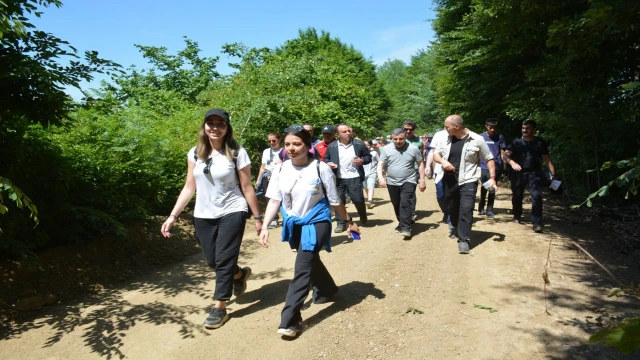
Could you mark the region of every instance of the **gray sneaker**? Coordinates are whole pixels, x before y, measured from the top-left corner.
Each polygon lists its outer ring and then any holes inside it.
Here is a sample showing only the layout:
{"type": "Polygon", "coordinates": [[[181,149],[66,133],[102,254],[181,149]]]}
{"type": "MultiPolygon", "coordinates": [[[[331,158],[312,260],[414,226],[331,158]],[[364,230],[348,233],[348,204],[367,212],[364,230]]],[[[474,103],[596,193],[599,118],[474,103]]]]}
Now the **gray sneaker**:
{"type": "Polygon", "coordinates": [[[299,326],[292,326],[288,328],[280,328],[277,330],[277,334],[284,336],[282,337],[294,338],[297,336],[300,331],[300,330],[299,326]]]}
{"type": "Polygon", "coordinates": [[[453,239],[457,239],[457,228],[455,227],[449,227],[449,238],[453,239]]]}
{"type": "Polygon", "coordinates": [[[458,245],[459,253],[462,254],[469,254],[470,250],[469,246],[468,241],[466,241],[460,240],[459,242],[458,240],[458,245]]]}
{"type": "Polygon", "coordinates": [[[246,284],[247,280],[251,274],[252,270],[248,267],[245,267],[239,270],[242,272],[242,276],[238,279],[234,279],[233,282],[233,292],[236,297],[237,297],[246,291],[247,284],[246,286],[246,284]]]}
{"type": "Polygon", "coordinates": [[[401,231],[401,234],[405,240],[411,239],[412,236],[410,231],[408,230],[405,230],[401,231]]]}
{"type": "Polygon", "coordinates": [[[336,228],[334,229],[334,233],[341,233],[345,231],[346,231],[346,227],[343,223],[343,225],[336,225],[336,228]]]}
{"type": "Polygon", "coordinates": [[[228,322],[229,317],[225,309],[213,308],[210,313],[206,319],[204,323],[204,327],[208,329],[216,329],[221,327],[227,320],[228,322]]]}

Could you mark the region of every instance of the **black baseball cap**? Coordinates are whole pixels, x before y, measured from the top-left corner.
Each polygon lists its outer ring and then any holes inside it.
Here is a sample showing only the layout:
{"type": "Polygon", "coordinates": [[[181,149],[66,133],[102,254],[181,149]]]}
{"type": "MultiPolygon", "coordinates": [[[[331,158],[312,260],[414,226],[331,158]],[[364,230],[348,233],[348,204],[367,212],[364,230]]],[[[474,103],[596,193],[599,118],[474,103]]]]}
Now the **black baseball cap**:
{"type": "Polygon", "coordinates": [[[204,117],[204,121],[205,121],[211,116],[218,116],[225,120],[228,124],[230,120],[228,112],[224,110],[219,108],[214,108],[216,109],[211,109],[207,111],[204,117]]]}
{"type": "Polygon", "coordinates": [[[334,127],[335,126],[330,125],[326,125],[322,127],[322,133],[335,133],[336,131],[334,127]]]}

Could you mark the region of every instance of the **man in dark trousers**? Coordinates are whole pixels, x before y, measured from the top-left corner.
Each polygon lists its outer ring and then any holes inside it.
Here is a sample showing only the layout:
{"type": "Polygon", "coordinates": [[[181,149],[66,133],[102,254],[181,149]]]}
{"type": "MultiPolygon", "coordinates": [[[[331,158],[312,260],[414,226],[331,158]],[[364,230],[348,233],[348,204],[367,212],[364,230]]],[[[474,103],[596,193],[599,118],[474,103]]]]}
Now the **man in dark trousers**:
{"type": "MultiPolygon", "coordinates": [[[[337,126],[338,141],[334,141],[330,143],[324,156],[324,162],[332,168],[336,177],[336,183],[340,199],[344,204],[348,195],[357,209],[360,219],[362,225],[366,225],[367,220],[367,216],[362,184],[365,178],[363,165],[371,163],[371,156],[368,150],[362,141],[352,138],[352,133],[350,127],[344,123],[337,126]]],[[[337,225],[334,231],[337,233],[346,231],[345,221],[336,211],[336,219],[337,225]]]]}
{"type": "Polygon", "coordinates": [[[415,207],[416,197],[416,186],[422,193],[426,189],[425,180],[424,164],[422,154],[418,147],[406,141],[406,135],[404,129],[399,128],[392,131],[392,137],[393,143],[386,145],[383,149],[377,169],[378,178],[379,182],[382,187],[387,187],[396,217],[399,223],[395,230],[401,234],[405,240],[411,239],[412,212],[415,207]],[[383,175],[383,168],[387,167],[386,178],[383,175]]]}
{"type": "Polygon", "coordinates": [[[543,208],[542,193],[543,188],[549,185],[549,181],[542,169],[542,162],[545,162],[553,180],[557,177],[554,165],[549,155],[548,147],[544,140],[534,135],[537,129],[537,123],[533,120],[525,120],[522,125],[522,138],[518,138],[514,139],[505,152],[505,161],[513,170],[510,177],[512,193],[513,221],[520,223],[523,210],[522,203],[525,188],[528,186],[532,201],[532,211],[531,220],[534,232],[542,232],[543,228],[542,223],[542,212],[543,208]]]}
{"type": "MultiPolygon", "coordinates": [[[[497,133],[498,120],[491,118],[486,120],[485,125],[486,131],[481,134],[493,155],[495,164],[496,173],[496,181],[500,180],[503,168],[503,160],[504,152],[507,146],[504,136],[497,133]]],[[[495,192],[489,190],[482,186],[480,188],[481,194],[478,207],[478,213],[481,215],[486,215],[488,217],[494,217],[493,208],[495,197],[495,192]],[[485,210],[485,201],[486,203],[486,213],[485,210]]],[[[481,157],[481,184],[485,183],[489,180],[490,176],[489,170],[485,161],[481,157]]]]}
{"type": "Polygon", "coordinates": [[[473,213],[478,182],[481,175],[480,158],[484,158],[487,163],[490,172],[489,187],[497,188],[495,177],[495,166],[493,155],[482,137],[466,128],[463,119],[458,115],[450,115],[445,120],[445,129],[449,135],[446,143],[440,144],[434,152],[434,160],[442,165],[445,174],[442,179],[445,197],[450,215],[450,219],[452,227],[450,237],[458,239],[458,249],[460,254],[468,254],[470,250],[469,244],[471,236],[471,230],[473,222],[473,213]]]}

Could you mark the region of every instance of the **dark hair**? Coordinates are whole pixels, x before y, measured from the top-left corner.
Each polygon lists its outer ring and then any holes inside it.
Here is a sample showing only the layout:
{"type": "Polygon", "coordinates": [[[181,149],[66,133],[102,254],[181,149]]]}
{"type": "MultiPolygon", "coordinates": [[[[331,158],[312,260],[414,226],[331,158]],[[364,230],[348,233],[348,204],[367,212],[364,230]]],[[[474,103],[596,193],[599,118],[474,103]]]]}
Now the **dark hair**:
{"type": "Polygon", "coordinates": [[[278,139],[281,139],[281,137],[280,133],[276,132],[269,132],[267,136],[274,136],[278,139]]]}
{"type": "MultiPolygon", "coordinates": [[[[287,132],[285,136],[292,135],[300,138],[306,146],[310,149],[312,148],[312,137],[310,133],[302,127],[297,127],[293,129],[291,129],[287,132]]],[[[309,153],[309,156],[313,156],[313,154],[309,153]]]]}
{"type": "MultiPolygon", "coordinates": [[[[203,121],[199,130],[199,140],[196,149],[196,153],[199,159],[208,159],[213,149],[208,136],[205,130],[205,125],[209,116],[203,121]]],[[[232,160],[234,156],[234,152],[240,149],[240,146],[238,142],[233,139],[233,130],[230,121],[225,121],[226,127],[227,127],[225,135],[223,139],[223,150],[228,160],[232,160]]],[[[220,117],[224,120],[227,119],[220,117]]],[[[211,116],[217,116],[216,114],[211,116]]]]}
{"type": "Polygon", "coordinates": [[[312,126],[313,128],[313,125],[309,123],[303,123],[302,127],[303,125],[303,127],[306,126],[312,126]]]}
{"type": "Polygon", "coordinates": [[[395,136],[402,134],[404,134],[404,129],[402,128],[397,128],[392,131],[392,135],[395,136]]]}
{"type": "Polygon", "coordinates": [[[403,123],[403,125],[409,125],[415,128],[417,127],[415,121],[411,120],[405,120],[403,123]]]}
{"type": "Polygon", "coordinates": [[[493,118],[490,118],[486,120],[485,124],[489,126],[497,126],[498,124],[498,123],[497,119],[493,118]]]}
{"type": "Polygon", "coordinates": [[[533,119],[529,119],[525,121],[521,124],[524,125],[522,126],[529,125],[533,126],[533,128],[537,128],[537,124],[536,121],[532,120],[533,119]]]}

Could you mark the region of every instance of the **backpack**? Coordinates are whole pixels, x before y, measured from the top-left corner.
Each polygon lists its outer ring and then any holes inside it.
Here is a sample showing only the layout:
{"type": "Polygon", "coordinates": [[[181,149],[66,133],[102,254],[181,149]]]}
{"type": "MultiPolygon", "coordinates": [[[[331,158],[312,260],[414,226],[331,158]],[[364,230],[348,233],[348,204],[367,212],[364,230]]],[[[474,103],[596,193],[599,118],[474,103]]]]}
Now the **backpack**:
{"type": "MultiPolygon", "coordinates": [[[[233,159],[234,167],[238,183],[238,186],[242,195],[245,199],[246,201],[246,198],[242,189],[239,178],[238,165],[237,161],[239,151],[238,150],[234,150],[233,155],[233,159]]],[[[247,207],[248,209],[246,214],[246,218],[248,219],[252,217],[253,215],[251,208],[249,207],[247,202],[247,207]]],[[[198,157],[196,152],[194,150],[194,159],[197,163],[198,157]]],[[[210,177],[209,180],[213,183],[212,179],[210,177]]],[[[210,159],[206,160],[210,162],[210,159]]],[[[210,176],[210,174],[206,174],[208,175],[210,176]]]]}

